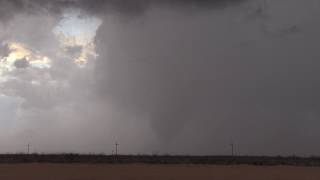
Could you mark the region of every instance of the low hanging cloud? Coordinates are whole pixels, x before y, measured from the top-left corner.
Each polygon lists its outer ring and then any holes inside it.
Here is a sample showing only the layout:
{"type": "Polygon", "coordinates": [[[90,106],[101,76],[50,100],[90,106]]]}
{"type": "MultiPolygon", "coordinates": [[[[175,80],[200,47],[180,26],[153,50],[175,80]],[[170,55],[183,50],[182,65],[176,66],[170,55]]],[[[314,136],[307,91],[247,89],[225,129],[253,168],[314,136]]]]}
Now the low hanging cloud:
{"type": "Polygon", "coordinates": [[[18,59],[20,60],[16,60],[14,63],[14,66],[17,68],[27,68],[29,66],[29,62],[25,59],[18,59]]]}

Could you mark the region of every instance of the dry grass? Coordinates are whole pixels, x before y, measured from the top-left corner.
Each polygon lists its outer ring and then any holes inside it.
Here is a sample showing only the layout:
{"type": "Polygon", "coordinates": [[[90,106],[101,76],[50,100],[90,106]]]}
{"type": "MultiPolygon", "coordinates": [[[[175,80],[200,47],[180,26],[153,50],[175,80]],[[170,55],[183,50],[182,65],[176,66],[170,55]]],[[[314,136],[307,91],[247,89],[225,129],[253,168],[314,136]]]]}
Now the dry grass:
{"type": "Polygon", "coordinates": [[[208,180],[261,180],[320,180],[320,167],[303,167],[281,166],[257,166],[241,165],[227,166],[205,165],[157,165],[135,164],[125,165],[97,164],[36,164],[0,164],[0,179],[4,180],[83,180],[156,180],[197,180],[195,179],[208,180]]]}

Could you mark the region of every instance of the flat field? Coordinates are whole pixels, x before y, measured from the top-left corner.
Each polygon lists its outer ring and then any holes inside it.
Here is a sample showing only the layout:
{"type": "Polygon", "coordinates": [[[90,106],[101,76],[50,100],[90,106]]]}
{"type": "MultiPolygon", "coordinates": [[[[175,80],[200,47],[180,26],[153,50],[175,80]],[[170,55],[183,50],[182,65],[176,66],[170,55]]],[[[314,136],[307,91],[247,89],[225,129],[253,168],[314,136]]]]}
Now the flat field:
{"type": "Polygon", "coordinates": [[[136,164],[85,164],[47,164],[32,163],[28,164],[0,164],[0,179],[3,180],[145,180],[197,180],[195,179],[204,180],[270,180],[320,180],[320,167],[304,167],[282,166],[263,166],[241,165],[233,165],[227,166],[219,165],[158,165],[136,164]]]}

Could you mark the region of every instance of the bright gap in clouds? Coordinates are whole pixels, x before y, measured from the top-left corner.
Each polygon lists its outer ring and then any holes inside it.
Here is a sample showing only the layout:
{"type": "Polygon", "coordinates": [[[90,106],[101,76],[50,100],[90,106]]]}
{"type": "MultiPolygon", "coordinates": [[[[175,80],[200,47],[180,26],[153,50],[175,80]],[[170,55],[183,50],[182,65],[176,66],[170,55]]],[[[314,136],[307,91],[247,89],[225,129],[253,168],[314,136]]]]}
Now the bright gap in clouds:
{"type": "Polygon", "coordinates": [[[101,20],[95,17],[85,16],[87,15],[81,15],[80,11],[70,10],[65,13],[62,20],[60,21],[58,25],[53,31],[59,40],[61,47],[65,53],[72,57],[75,63],[80,66],[84,66],[87,62],[90,57],[95,58],[97,55],[95,49],[94,39],[98,28],[102,24],[101,20]]]}

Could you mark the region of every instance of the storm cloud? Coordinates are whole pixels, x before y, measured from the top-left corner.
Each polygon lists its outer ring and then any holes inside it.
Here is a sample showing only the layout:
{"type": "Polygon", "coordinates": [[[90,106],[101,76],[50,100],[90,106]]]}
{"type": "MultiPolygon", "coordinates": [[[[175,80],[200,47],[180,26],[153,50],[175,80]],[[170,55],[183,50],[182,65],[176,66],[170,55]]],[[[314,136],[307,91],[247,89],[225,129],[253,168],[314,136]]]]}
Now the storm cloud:
{"type": "MultiPolygon", "coordinates": [[[[3,107],[11,107],[13,113],[4,113],[6,118],[1,122],[11,130],[2,132],[1,139],[7,146],[3,151],[17,151],[29,141],[36,152],[111,152],[115,141],[120,142],[120,152],[125,153],[215,154],[228,154],[230,150],[229,144],[234,142],[237,154],[298,155],[316,155],[320,148],[314,141],[320,137],[318,130],[320,101],[318,93],[320,89],[319,78],[319,53],[318,48],[320,24],[315,19],[319,14],[320,2],[316,0],[305,2],[294,0],[265,1],[237,0],[183,0],[179,1],[133,0],[74,0],[66,1],[9,0],[0,2],[0,13],[4,29],[0,30],[1,44],[13,41],[26,46],[35,53],[34,57],[45,57],[49,60],[47,66],[37,66],[25,68],[24,64],[15,64],[17,69],[2,72],[1,76],[6,77],[0,84],[3,103],[3,107]],[[97,55],[88,56],[88,63],[79,67],[73,63],[72,58],[93,45],[83,46],[75,45],[62,48],[52,30],[70,10],[80,10],[79,18],[94,17],[99,18],[102,22],[95,34],[94,45],[97,55]]],[[[2,50],[0,57],[8,55],[7,50],[2,50]]],[[[7,108],[0,108],[2,112],[7,108]]]]}

